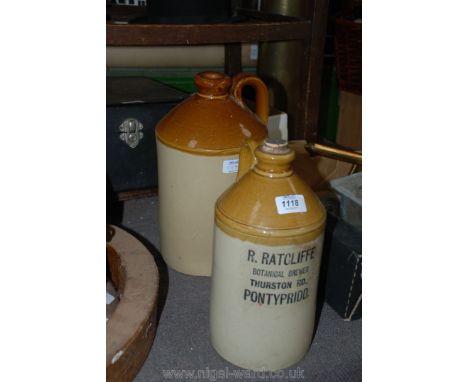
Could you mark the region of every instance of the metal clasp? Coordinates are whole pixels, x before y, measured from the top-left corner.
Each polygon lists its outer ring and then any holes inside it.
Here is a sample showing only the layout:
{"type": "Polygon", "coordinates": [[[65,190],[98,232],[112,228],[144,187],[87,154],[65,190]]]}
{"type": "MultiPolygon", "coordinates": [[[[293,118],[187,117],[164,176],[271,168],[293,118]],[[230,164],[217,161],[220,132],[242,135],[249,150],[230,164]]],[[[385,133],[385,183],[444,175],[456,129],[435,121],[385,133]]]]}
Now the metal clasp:
{"type": "Polygon", "coordinates": [[[123,141],[127,143],[130,148],[135,148],[143,137],[143,132],[139,131],[143,129],[143,124],[138,120],[133,118],[125,119],[119,127],[119,130],[121,133],[119,137],[123,141]]]}

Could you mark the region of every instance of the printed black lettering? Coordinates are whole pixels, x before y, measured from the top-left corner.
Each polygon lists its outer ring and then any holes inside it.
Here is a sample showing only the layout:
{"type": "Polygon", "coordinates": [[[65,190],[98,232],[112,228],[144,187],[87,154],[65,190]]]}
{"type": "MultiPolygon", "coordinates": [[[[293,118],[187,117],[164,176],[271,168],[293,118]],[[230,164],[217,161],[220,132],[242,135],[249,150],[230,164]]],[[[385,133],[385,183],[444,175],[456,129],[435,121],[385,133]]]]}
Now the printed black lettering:
{"type": "Polygon", "coordinates": [[[265,302],[265,294],[263,293],[258,293],[258,303],[260,304],[264,304],[265,302]]]}
{"type": "Polygon", "coordinates": [[[295,259],[294,253],[292,253],[292,257],[291,262],[290,264],[293,265],[298,263],[298,262],[297,258],[296,261],[294,261],[295,259]]]}
{"type": "Polygon", "coordinates": [[[315,246],[307,250],[307,256],[306,261],[314,259],[314,255],[316,247],[315,246]]]}
{"type": "Polygon", "coordinates": [[[250,249],[248,251],[248,259],[246,260],[253,262],[255,262],[254,257],[255,259],[255,251],[250,249]]]}
{"type": "Polygon", "coordinates": [[[269,263],[267,264],[272,265],[276,265],[276,259],[275,254],[271,254],[270,257],[269,263]]]}
{"type": "Polygon", "coordinates": [[[275,301],[275,305],[277,305],[280,295],[275,294],[274,297],[275,301]]]}
{"type": "Polygon", "coordinates": [[[282,263],[284,255],[286,254],[283,253],[278,254],[276,255],[279,256],[279,265],[280,265],[284,264],[282,263]]]}
{"type": "Polygon", "coordinates": [[[299,302],[304,300],[309,297],[308,287],[304,289],[295,292],[283,293],[266,293],[254,291],[247,289],[244,290],[244,300],[254,303],[257,303],[263,305],[276,305],[291,304],[299,302]]]}

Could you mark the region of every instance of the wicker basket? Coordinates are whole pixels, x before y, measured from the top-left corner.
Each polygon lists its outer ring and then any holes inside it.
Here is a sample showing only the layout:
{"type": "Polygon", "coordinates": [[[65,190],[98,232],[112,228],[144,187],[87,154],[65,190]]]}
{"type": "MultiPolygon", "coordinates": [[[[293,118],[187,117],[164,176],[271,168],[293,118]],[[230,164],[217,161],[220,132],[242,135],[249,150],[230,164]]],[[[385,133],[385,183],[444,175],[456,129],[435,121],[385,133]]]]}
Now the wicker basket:
{"type": "Polygon", "coordinates": [[[337,18],[335,25],[335,43],[336,59],[338,83],[340,89],[349,92],[360,95],[362,92],[362,23],[345,18],[337,18]]]}

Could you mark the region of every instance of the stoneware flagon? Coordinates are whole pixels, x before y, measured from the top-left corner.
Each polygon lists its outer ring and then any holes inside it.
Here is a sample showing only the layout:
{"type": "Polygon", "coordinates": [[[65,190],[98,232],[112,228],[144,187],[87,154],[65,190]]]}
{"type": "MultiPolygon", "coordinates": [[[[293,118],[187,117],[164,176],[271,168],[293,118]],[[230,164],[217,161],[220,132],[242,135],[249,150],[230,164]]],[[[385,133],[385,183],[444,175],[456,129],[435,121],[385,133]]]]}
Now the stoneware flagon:
{"type": "Polygon", "coordinates": [[[217,201],[215,212],[214,252],[210,307],[210,332],[212,345],[221,356],[237,366],[254,370],[275,370],[291,366],[303,358],[311,343],[314,326],[318,280],[326,215],[326,211],[319,200],[306,183],[295,174],[291,166],[295,153],[285,141],[268,139],[260,146],[250,140],[241,151],[238,179],[217,201]]]}
{"type": "Polygon", "coordinates": [[[235,180],[237,172],[239,152],[246,139],[251,139],[256,142],[262,142],[267,135],[268,101],[268,91],[264,83],[254,75],[240,74],[232,78],[219,72],[204,72],[196,75],[194,80],[198,91],[167,114],[156,127],[159,197],[160,203],[159,212],[161,251],[163,258],[170,267],[185,274],[207,276],[211,275],[212,262],[213,228],[214,207],[216,200],[235,180]],[[256,115],[243,104],[242,97],[242,90],[246,86],[253,86],[256,94],[256,115]]]}

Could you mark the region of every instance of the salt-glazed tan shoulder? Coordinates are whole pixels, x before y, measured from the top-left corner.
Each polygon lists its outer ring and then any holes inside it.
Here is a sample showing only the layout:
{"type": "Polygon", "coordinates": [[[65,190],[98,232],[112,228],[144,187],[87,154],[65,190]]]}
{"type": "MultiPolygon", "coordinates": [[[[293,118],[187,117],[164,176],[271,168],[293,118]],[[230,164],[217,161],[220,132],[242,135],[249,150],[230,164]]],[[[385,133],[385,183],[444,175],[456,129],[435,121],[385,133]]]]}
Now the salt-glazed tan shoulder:
{"type": "Polygon", "coordinates": [[[256,76],[244,74],[238,75],[232,79],[225,74],[214,72],[204,72],[196,75],[195,81],[198,91],[167,114],[156,127],[159,196],[160,200],[160,235],[162,256],[170,267],[180,272],[192,275],[211,276],[214,204],[219,195],[235,181],[237,173],[239,150],[247,138],[257,142],[263,141],[267,135],[266,123],[268,116],[268,92],[264,83],[256,76]],[[256,89],[256,115],[244,105],[241,96],[243,87],[249,85],[256,89]]]}
{"type": "Polygon", "coordinates": [[[215,212],[214,256],[210,308],[210,327],[212,344],[219,354],[235,365],[255,370],[275,370],[290,366],[304,357],[311,342],[314,325],[318,279],[322,250],[326,212],[318,198],[306,184],[294,172],[291,165],[296,153],[285,142],[267,139],[264,144],[255,149],[256,143],[249,140],[241,152],[238,179],[217,201],[215,212]]]}

